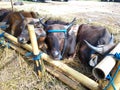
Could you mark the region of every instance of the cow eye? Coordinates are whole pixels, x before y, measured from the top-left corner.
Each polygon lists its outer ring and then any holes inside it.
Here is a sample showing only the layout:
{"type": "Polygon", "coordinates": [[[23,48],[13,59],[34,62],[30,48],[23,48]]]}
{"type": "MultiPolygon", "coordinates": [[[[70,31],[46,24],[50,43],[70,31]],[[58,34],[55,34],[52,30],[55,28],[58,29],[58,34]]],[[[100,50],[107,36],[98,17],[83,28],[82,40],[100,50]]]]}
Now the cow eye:
{"type": "Polygon", "coordinates": [[[60,39],[64,39],[65,38],[65,34],[64,33],[60,33],[56,36],[60,39]]]}

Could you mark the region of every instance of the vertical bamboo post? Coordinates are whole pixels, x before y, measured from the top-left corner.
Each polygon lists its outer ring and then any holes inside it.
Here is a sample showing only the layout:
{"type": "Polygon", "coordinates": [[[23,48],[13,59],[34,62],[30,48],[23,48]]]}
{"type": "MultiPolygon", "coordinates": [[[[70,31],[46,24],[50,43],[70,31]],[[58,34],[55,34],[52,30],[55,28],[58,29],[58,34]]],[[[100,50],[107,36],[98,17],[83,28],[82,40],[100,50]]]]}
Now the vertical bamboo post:
{"type": "Polygon", "coordinates": [[[13,12],[13,2],[14,1],[10,0],[12,9],[13,12]]]}
{"type": "MultiPolygon", "coordinates": [[[[29,24],[28,27],[29,34],[32,46],[32,49],[33,53],[35,56],[39,55],[39,51],[37,41],[36,35],[34,31],[34,26],[29,24]]],[[[40,70],[41,65],[40,67],[41,63],[41,61],[40,60],[37,60],[35,61],[38,71],[37,69],[38,73],[39,77],[40,75],[40,79],[42,76],[42,74],[40,70]],[[40,69],[38,69],[38,68],[39,68],[40,69]]]]}

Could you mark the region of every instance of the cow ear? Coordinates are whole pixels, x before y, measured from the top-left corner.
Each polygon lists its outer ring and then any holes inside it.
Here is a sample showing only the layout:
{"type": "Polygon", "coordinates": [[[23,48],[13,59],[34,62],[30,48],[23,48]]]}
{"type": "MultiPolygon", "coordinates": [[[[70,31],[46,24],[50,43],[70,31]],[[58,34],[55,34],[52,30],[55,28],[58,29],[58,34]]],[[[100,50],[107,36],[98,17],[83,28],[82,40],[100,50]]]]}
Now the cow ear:
{"type": "Polygon", "coordinates": [[[79,25],[77,24],[78,25],[73,25],[68,31],[69,36],[70,35],[75,34],[75,36],[77,36],[78,28],[79,30],[79,25]]]}
{"type": "Polygon", "coordinates": [[[42,37],[46,36],[46,32],[41,28],[35,28],[35,32],[37,36],[44,36],[42,37]]]}

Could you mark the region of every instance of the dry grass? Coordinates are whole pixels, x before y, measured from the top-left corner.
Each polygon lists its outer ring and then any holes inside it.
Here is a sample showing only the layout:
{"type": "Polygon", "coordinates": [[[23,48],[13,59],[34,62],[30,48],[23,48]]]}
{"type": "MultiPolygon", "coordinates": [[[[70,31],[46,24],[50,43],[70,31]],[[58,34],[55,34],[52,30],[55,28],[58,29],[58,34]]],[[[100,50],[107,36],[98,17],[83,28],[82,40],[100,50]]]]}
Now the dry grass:
{"type": "Polygon", "coordinates": [[[50,74],[46,72],[45,75],[42,80],[40,79],[39,78],[33,70],[33,62],[27,62],[26,64],[26,59],[22,59],[24,58],[13,50],[7,48],[7,47],[5,48],[0,48],[1,49],[4,49],[2,50],[1,50],[0,59],[1,57],[0,62],[0,90],[70,90],[70,88],[62,83],[63,82],[58,82],[60,81],[55,78],[55,77],[50,75],[50,74]]]}

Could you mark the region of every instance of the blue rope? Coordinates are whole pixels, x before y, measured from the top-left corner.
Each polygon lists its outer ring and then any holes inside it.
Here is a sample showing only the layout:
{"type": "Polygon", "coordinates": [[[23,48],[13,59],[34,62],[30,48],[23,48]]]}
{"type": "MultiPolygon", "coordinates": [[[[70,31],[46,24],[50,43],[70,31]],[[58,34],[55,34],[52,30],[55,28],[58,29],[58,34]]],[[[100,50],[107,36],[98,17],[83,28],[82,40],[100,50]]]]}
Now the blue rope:
{"type": "Polygon", "coordinates": [[[28,52],[24,55],[27,57],[29,57],[33,55],[33,53],[32,52],[28,52]]]}
{"type": "Polygon", "coordinates": [[[24,55],[27,57],[33,56],[33,60],[40,60],[42,55],[42,53],[41,51],[38,55],[34,55],[32,52],[28,52],[24,55]]]}
{"type": "Polygon", "coordinates": [[[7,27],[5,24],[4,26],[0,26],[1,29],[6,29],[7,27]]]}
{"type": "Polygon", "coordinates": [[[49,30],[46,32],[51,33],[56,33],[54,32],[58,33],[56,32],[62,32],[66,33],[68,31],[65,29],[61,30],[49,30]]]}
{"type": "Polygon", "coordinates": [[[106,56],[113,56],[113,58],[117,59],[115,60],[120,60],[120,53],[116,52],[115,54],[109,54],[106,56]]]}
{"type": "Polygon", "coordinates": [[[114,58],[117,58],[115,59],[120,60],[120,53],[115,52],[117,53],[114,54],[114,58]]]}
{"type": "Polygon", "coordinates": [[[108,85],[104,88],[104,90],[108,90],[107,89],[111,84],[114,89],[115,90],[116,90],[116,88],[114,84],[114,80],[120,69],[120,65],[119,64],[118,68],[115,73],[113,77],[113,79],[109,74],[108,76],[110,80],[108,85]]]}
{"type": "Polygon", "coordinates": [[[4,37],[4,32],[0,34],[0,38],[3,37],[4,37]]]}
{"type": "Polygon", "coordinates": [[[4,44],[4,32],[0,34],[0,44],[4,44]]]}
{"type": "Polygon", "coordinates": [[[42,55],[42,52],[38,53],[40,54],[34,56],[33,59],[33,60],[37,61],[35,60],[40,60],[42,55]]]}

